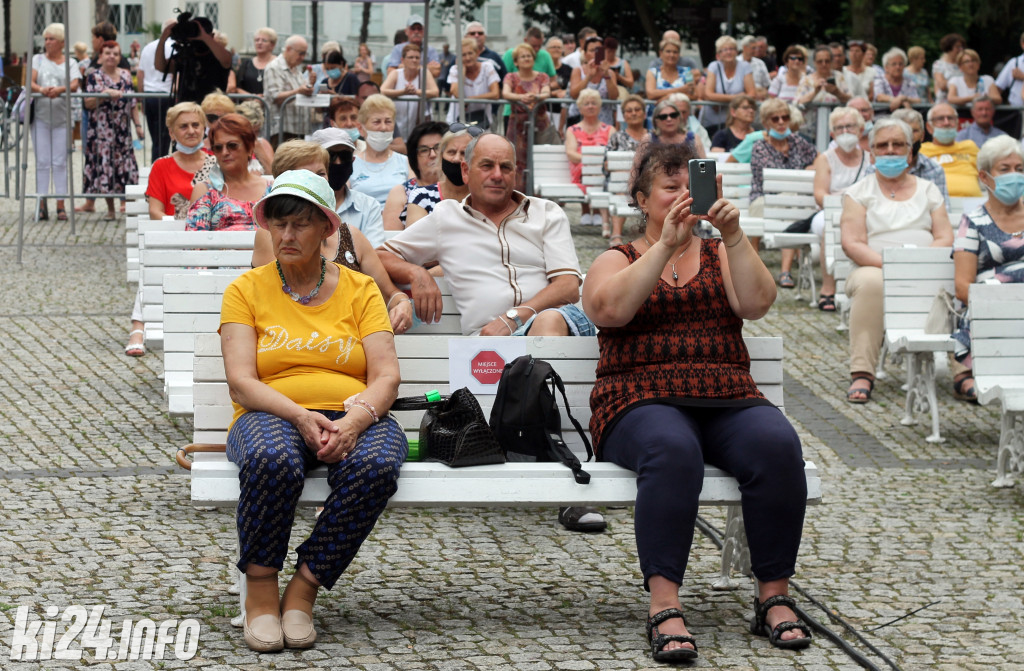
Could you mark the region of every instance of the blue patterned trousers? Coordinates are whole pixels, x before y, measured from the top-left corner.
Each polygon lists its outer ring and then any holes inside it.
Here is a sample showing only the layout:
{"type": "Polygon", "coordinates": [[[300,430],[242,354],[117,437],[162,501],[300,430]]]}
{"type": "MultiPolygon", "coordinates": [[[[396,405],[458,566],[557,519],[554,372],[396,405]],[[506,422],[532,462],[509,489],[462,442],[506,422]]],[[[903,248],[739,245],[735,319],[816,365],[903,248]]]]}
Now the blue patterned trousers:
{"type": "MultiPolygon", "coordinates": [[[[229,432],[226,449],[227,458],[239,466],[240,493],[237,514],[240,556],[237,566],[242,573],[250,563],[282,570],[296,509],[307,471],[323,464],[307,446],[297,429],[290,422],[265,412],[248,412],[238,419],[229,432]]],[[[408,444],[401,426],[389,415],[361,433],[352,451],[339,463],[327,464],[330,493],[309,537],[297,548],[298,566],[306,564],[322,586],[330,589],[348,566],[396,490],[401,466],[408,453],[408,444]]],[[[344,416],[344,412],[319,410],[332,421],[344,416]]]]}

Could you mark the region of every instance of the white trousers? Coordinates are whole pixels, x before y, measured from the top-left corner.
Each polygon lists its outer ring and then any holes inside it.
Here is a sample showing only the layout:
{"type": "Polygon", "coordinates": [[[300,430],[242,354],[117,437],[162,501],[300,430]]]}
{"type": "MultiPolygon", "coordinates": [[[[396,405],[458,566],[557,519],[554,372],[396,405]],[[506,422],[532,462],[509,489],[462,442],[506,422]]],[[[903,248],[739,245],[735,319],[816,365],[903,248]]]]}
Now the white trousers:
{"type": "Polygon", "coordinates": [[[36,167],[36,189],[39,194],[50,194],[51,175],[55,193],[68,193],[67,168],[67,150],[66,146],[68,129],[66,125],[52,126],[40,121],[35,121],[32,125],[32,132],[35,149],[36,167]]]}

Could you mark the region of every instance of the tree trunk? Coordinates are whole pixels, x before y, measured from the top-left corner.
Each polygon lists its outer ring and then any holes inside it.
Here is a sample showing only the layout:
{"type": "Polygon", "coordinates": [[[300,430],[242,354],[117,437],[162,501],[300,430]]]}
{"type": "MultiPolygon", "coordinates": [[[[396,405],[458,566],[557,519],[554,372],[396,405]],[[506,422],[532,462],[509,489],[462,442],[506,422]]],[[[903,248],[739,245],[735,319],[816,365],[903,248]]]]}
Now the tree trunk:
{"type": "Polygon", "coordinates": [[[311,42],[311,48],[309,58],[311,62],[316,62],[317,54],[319,54],[318,37],[319,32],[318,9],[318,0],[313,0],[311,3],[311,25],[312,29],[311,42]]]}
{"type": "Polygon", "coordinates": [[[98,24],[109,20],[109,4],[107,0],[96,0],[95,5],[95,23],[98,24]]]}
{"type": "Polygon", "coordinates": [[[371,2],[364,2],[363,5],[362,18],[359,36],[360,43],[366,43],[368,40],[368,26],[370,19],[371,2]]]}
{"type": "Polygon", "coordinates": [[[643,30],[648,36],[653,45],[654,43],[656,50],[660,42],[661,35],[657,29],[650,14],[650,10],[648,4],[645,0],[634,0],[634,5],[643,30]]]}
{"type": "Polygon", "coordinates": [[[10,29],[11,17],[11,0],[3,0],[3,21],[4,25],[3,34],[5,46],[5,57],[9,63],[12,55],[11,44],[11,33],[10,29]]]}
{"type": "Polygon", "coordinates": [[[858,39],[862,39],[873,43],[875,38],[874,17],[874,0],[854,0],[851,4],[852,26],[852,31],[851,36],[858,39]]]}

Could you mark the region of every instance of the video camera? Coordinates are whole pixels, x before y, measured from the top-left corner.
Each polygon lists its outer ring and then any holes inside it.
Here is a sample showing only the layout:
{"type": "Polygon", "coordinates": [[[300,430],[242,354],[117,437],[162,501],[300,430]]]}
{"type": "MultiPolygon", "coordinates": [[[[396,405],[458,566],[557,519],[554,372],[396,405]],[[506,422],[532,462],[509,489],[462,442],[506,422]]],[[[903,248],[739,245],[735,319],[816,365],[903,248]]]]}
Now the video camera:
{"type": "Polygon", "coordinates": [[[214,29],[212,23],[208,17],[197,17],[193,19],[192,13],[187,11],[178,13],[177,22],[171,30],[170,35],[178,44],[187,44],[201,35],[200,24],[207,33],[212,34],[214,29]]]}

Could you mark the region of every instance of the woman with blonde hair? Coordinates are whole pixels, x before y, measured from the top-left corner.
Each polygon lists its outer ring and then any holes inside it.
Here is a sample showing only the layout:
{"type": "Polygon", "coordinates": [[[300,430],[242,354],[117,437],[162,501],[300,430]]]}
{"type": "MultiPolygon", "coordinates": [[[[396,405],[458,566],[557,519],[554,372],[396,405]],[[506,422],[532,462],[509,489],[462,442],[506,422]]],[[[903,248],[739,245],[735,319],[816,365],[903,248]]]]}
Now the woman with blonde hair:
{"type": "Polygon", "coordinates": [[[256,30],[253,39],[255,55],[252,59],[243,59],[237,71],[231,73],[227,89],[228,93],[245,93],[263,95],[263,76],[265,68],[274,60],[275,56],[273,52],[278,40],[278,34],[271,28],[265,27],[256,30]]]}
{"type": "Polygon", "coordinates": [[[390,147],[394,138],[396,109],[395,104],[387,97],[381,94],[374,94],[366,98],[358,112],[358,122],[366,143],[364,150],[356,153],[350,183],[352,189],[373,197],[383,207],[392,188],[403,183],[409,178],[414,176],[407,156],[396,152],[390,147]]]}
{"type": "Polygon", "coordinates": [[[931,91],[931,78],[925,65],[926,59],[926,53],[923,47],[917,46],[912,46],[907,50],[908,64],[904,70],[904,78],[910,81],[917,89],[923,101],[931,103],[933,99],[933,95],[931,91]]]}
{"type": "MultiPolygon", "coordinates": [[[[727,35],[717,39],[715,43],[717,60],[711,63],[707,70],[704,97],[711,102],[726,104],[739,95],[755,96],[752,66],[744,61],[738,59],[738,47],[735,39],[727,35]]],[[[727,110],[723,106],[703,106],[701,120],[710,132],[717,132],[727,119],[727,110]]]]}
{"type": "MultiPolygon", "coordinates": [[[[607,146],[614,127],[601,121],[599,116],[601,111],[602,101],[601,96],[596,90],[584,88],[577,97],[577,104],[582,116],[580,122],[568,128],[566,134],[565,149],[570,165],[570,175],[573,183],[577,184],[585,194],[588,189],[582,183],[582,147],[607,146]]],[[[602,234],[605,238],[610,236],[607,208],[600,209],[598,216],[592,215],[589,206],[584,203],[580,223],[584,225],[602,224],[602,234]]]]}
{"type": "Polygon", "coordinates": [[[956,105],[967,105],[980,98],[987,96],[995,106],[1002,102],[1002,97],[993,77],[989,75],[979,75],[980,65],[980,57],[977,51],[970,49],[964,49],[957,58],[957,64],[962,74],[949,80],[947,90],[947,102],[956,105]]]}
{"type": "Polygon", "coordinates": [[[530,148],[528,141],[528,124],[531,111],[540,103],[541,107],[534,116],[534,143],[542,143],[542,136],[548,134],[551,124],[547,109],[541,104],[551,95],[549,75],[534,70],[536,53],[533,47],[525,42],[513,48],[513,61],[518,71],[508,73],[504,78],[502,95],[505,99],[513,101],[505,134],[515,147],[517,168],[516,188],[525,192],[525,174],[530,148]]]}

